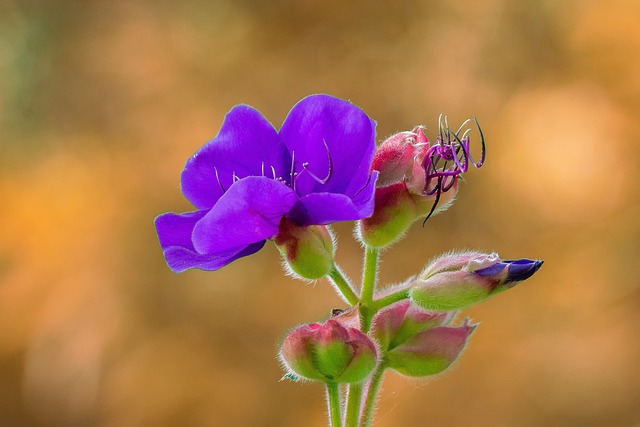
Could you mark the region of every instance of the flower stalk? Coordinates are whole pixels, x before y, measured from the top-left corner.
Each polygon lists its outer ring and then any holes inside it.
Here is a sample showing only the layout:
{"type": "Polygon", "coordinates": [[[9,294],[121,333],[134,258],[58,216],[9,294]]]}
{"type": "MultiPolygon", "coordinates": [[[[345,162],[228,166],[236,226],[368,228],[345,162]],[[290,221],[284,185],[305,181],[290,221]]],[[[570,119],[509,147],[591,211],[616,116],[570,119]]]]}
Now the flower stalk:
{"type": "Polygon", "coordinates": [[[331,270],[328,275],[329,279],[340,296],[348,303],[353,306],[359,302],[359,299],[352,287],[349,280],[345,276],[344,274],[338,266],[334,264],[333,268],[331,270]]]}
{"type": "Polygon", "coordinates": [[[331,427],[342,427],[341,411],[339,384],[331,382],[326,384],[327,403],[328,407],[329,425],[331,427]]]}
{"type": "Polygon", "coordinates": [[[351,384],[348,389],[347,402],[345,417],[345,427],[359,427],[360,412],[363,390],[363,383],[357,383],[355,384],[351,384]]]}
{"type": "Polygon", "coordinates": [[[379,391],[381,386],[385,368],[384,364],[381,365],[372,376],[368,382],[365,394],[366,395],[361,414],[361,421],[360,426],[365,427],[370,427],[372,422],[379,391]]]}
{"type": "Polygon", "coordinates": [[[374,291],[376,286],[379,255],[379,249],[372,247],[365,248],[364,267],[363,278],[361,290],[360,304],[361,322],[363,332],[368,332],[373,314],[375,314],[372,307],[374,291]]]}

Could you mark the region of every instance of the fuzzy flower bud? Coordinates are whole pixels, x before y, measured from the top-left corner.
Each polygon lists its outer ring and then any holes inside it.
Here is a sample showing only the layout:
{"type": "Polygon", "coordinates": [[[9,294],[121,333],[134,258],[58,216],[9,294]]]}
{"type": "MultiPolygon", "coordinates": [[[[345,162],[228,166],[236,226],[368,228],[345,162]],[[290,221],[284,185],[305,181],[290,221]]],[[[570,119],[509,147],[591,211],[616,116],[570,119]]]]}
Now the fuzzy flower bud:
{"type": "Polygon", "coordinates": [[[373,215],[360,221],[359,235],[362,241],[370,247],[385,247],[400,239],[413,223],[420,217],[429,217],[445,210],[453,203],[458,190],[458,177],[468,170],[470,163],[479,168],[484,161],[484,140],[478,126],[482,144],[482,159],[477,163],[470,156],[468,131],[460,133],[466,123],[456,132],[449,129],[445,118],[443,123],[442,117],[439,124],[439,135],[434,143],[430,144],[421,126],[409,132],[401,132],[390,137],[379,146],[374,155],[371,169],[379,171],[373,215]]]}
{"type": "Polygon", "coordinates": [[[481,302],[488,298],[513,287],[518,283],[532,276],[542,265],[543,261],[526,259],[514,260],[500,260],[497,254],[485,254],[477,252],[466,252],[457,254],[449,254],[437,259],[428,265],[409,285],[411,289],[409,293],[411,300],[423,308],[429,310],[455,310],[465,308],[481,302]]]}
{"type": "Polygon", "coordinates": [[[438,374],[450,367],[462,353],[471,335],[477,326],[465,321],[464,325],[457,327],[440,326],[429,329],[423,330],[387,352],[385,358],[385,366],[407,376],[418,377],[438,374]]]}
{"type": "Polygon", "coordinates": [[[286,264],[293,273],[305,279],[315,280],[323,277],[329,273],[334,265],[334,244],[333,237],[329,228],[321,225],[299,226],[285,217],[283,217],[280,223],[278,234],[274,237],[274,241],[286,264]]]}
{"type": "Polygon", "coordinates": [[[388,138],[379,146],[374,154],[371,169],[379,171],[377,187],[385,187],[392,184],[404,181],[412,182],[412,188],[421,191],[424,184],[423,179],[424,173],[421,164],[428,147],[428,141],[421,127],[417,127],[412,131],[400,132],[388,138]]]}
{"type": "Polygon", "coordinates": [[[452,311],[446,312],[432,312],[424,310],[407,298],[386,307],[381,310],[374,316],[373,321],[372,334],[379,344],[382,352],[390,351],[402,344],[409,339],[421,332],[435,327],[448,325],[452,321],[455,316],[456,312],[452,311]]]}
{"type": "Polygon", "coordinates": [[[280,352],[280,357],[287,370],[299,377],[330,383],[356,383],[365,380],[377,365],[377,350],[373,341],[359,330],[344,325],[336,319],[330,319],[323,323],[303,324],[291,330],[284,339],[280,352]]]}

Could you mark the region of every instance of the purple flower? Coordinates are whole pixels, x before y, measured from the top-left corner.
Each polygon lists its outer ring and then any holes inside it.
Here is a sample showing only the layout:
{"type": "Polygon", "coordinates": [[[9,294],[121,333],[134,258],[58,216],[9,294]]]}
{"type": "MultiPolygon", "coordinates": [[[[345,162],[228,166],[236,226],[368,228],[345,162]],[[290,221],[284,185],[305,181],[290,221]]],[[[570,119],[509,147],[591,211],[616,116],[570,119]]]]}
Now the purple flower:
{"type": "Polygon", "coordinates": [[[155,223],[161,245],[169,267],[178,273],[191,268],[216,270],[239,258],[256,252],[262,248],[266,240],[277,235],[281,219],[285,217],[300,226],[323,225],[338,221],[361,219],[372,215],[377,172],[370,173],[370,166],[375,147],[375,123],[362,110],[348,102],[326,95],[313,95],[299,101],[290,111],[279,133],[255,108],[244,105],[235,106],[227,115],[218,136],[208,142],[187,161],[181,176],[182,193],[198,210],[182,214],[166,213],[156,218],[155,223]]]}

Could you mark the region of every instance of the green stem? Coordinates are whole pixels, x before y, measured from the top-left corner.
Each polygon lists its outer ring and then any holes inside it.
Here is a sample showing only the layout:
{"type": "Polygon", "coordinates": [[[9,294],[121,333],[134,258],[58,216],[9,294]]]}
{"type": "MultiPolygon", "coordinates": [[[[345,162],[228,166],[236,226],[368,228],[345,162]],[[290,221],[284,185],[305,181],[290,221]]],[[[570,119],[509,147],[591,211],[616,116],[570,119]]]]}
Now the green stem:
{"type": "Polygon", "coordinates": [[[376,281],[379,250],[378,248],[367,247],[366,250],[365,255],[363,280],[361,300],[363,304],[369,304],[372,302],[376,281]]]}
{"type": "Polygon", "coordinates": [[[326,383],[327,398],[328,412],[330,427],[342,427],[340,408],[340,398],[339,387],[337,383],[326,383]]]}
{"type": "Polygon", "coordinates": [[[374,312],[376,312],[387,306],[399,301],[400,301],[409,297],[409,289],[403,289],[376,300],[371,303],[371,307],[374,312]]]}
{"type": "Polygon", "coordinates": [[[366,394],[366,398],[362,412],[360,427],[370,427],[372,420],[378,393],[379,392],[385,368],[384,364],[378,368],[369,381],[366,394]]]}
{"type": "Polygon", "coordinates": [[[336,265],[334,265],[333,269],[329,272],[328,276],[334,286],[338,291],[341,297],[351,305],[355,305],[359,302],[359,298],[355,293],[347,278],[344,275],[340,268],[336,265]]]}
{"type": "Polygon", "coordinates": [[[361,303],[360,310],[362,327],[362,331],[366,333],[369,331],[371,320],[376,311],[373,311],[371,305],[373,301],[373,296],[376,284],[379,253],[379,248],[367,247],[365,251],[364,268],[363,279],[361,293],[361,303]]]}
{"type": "Polygon", "coordinates": [[[345,427],[358,427],[360,412],[361,401],[362,399],[363,383],[355,383],[349,385],[348,391],[346,412],[345,421],[345,427]]]}

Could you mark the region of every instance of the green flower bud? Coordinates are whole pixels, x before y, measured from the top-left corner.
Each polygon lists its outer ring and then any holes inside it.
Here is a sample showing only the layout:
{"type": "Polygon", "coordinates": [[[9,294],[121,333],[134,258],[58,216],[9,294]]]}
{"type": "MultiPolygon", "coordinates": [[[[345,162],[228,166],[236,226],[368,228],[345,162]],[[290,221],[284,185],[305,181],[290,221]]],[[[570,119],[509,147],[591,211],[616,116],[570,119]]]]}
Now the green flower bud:
{"type": "Polygon", "coordinates": [[[334,248],[333,235],[328,227],[319,225],[300,226],[283,217],[280,223],[278,233],[275,237],[274,241],[286,264],[293,274],[305,279],[313,280],[322,278],[330,272],[334,265],[334,248]]]}
{"type": "Polygon", "coordinates": [[[462,327],[449,327],[441,326],[421,331],[391,350],[387,352],[385,366],[407,376],[418,377],[438,374],[450,367],[460,356],[477,325],[471,325],[467,321],[462,327]]]}
{"type": "Polygon", "coordinates": [[[465,308],[481,302],[488,298],[513,287],[519,282],[528,278],[538,270],[543,262],[526,259],[501,261],[497,254],[485,254],[477,252],[466,252],[457,254],[449,254],[435,260],[419,275],[409,284],[410,288],[409,295],[411,300],[426,310],[455,310],[465,308]]]}
{"type": "Polygon", "coordinates": [[[369,337],[357,329],[345,326],[335,319],[330,319],[323,323],[303,324],[290,331],[285,338],[280,350],[280,357],[287,370],[299,377],[329,383],[356,383],[365,380],[376,367],[378,354],[375,344],[369,337]]]}
{"type": "Polygon", "coordinates": [[[418,208],[411,194],[408,190],[405,183],[401,182],[389,186],[376,189],[374,204],[375,208],[371,217],[363,219],[359,223],[358,233],[360,240],[370,247],[383,247],[388,246],[403,237],[410,227],[419,217],[419,213],[418,208]]]}

